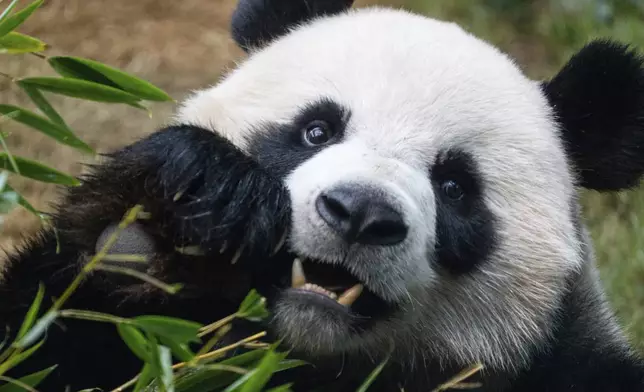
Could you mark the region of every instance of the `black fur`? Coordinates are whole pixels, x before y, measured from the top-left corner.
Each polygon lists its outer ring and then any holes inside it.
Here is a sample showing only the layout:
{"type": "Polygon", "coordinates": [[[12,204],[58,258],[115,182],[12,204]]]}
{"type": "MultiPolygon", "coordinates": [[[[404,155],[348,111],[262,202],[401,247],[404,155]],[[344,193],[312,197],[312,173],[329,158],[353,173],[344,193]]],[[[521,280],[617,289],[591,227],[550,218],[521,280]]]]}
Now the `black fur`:
{"type": "Polygon", "coordinates": [[[300,23],[307,21],[313,18],[322,16],[336,14],[350,8],[354,0],[241,0],[232,16],[231,28],[233,37],[240,47],[247,51],[264,46],[273,40],[287,33],[289,29],[294,27],[300,23]]]}
{"type": "Polygon", "coordinates": [[[326,147],[342,141],[346,125],[350,117],[350,110],[329,99],[319,99],[321,100],[303,106],[298,115],[289,123],[284,125],[274,124],[263,124],[249,141],[250,155],[256,158],[260,165],[278,178],[284,178],[293,170],[301,164],[326,147]],[[327,144],[313,147],[304,144],[302,133],[306,126],[313,121],[326,121],[335,135],[327,144]]]}
{"type": "Polygon", "coordinates": [[[434,186],[436,196],[437,218],[436,226],[437,232],[437,254],[436,261],[441,267],[453,274],[461,274],[470,272],[483,261],[493,251],[496,244],[494,222],[494,217],[483,201],[484,183],[482,175],[477,169],[474,159],[464,151],[449,151],[444,158],[436,162],[431,170],[431,176],[434,186]],[[450,199],[445,193],[443,185],[447,181],[453,181],[461,187],[463,195],[459,200],[450,199]]]}
{"type": "MultiPolygon", "coordinates": [[[[136,280],[123,285],[120,275],[97,273],[84,282],[64,307],[78,309],[89,309],[127,317],[142,314],[159,314],[185,318],[204,323],[213,322],[234,312],[242,299],[254,285],[251,270],[269,281],[280,265],[274,258],[269,264],[268,257],[289,225],[289,198],[285,189],[254,162],[222,138],[211,132],[189,126],[178,126],[164,129],[114,154],[84,179],[82,186],[71,189],[59,207],[53,221],[59,235],[61,252],[56,254],[56,241],[52,231],[45,231],[10,258],[4,275],[5,281],[0,288],[0,323],[9,325],[12,334],[17,331],[41,281],[45,283],[47,294],[42,306],[47,309],[75,276],[89,255],[93,254],[98,237],[109,224],[120,221],[126,210],[140,203],[151,217],[138,221],[154,240],[156,250],[148,264],[148,273],[170,283],[185,282],[185,288],[177,295],[166,294],[136,280]],[[198,245],[207,253],[203,256],[187,256],[174,250],[184,245],[198,245]],[[231,265],[232,256],[243,243],[244,251],[238,263],[231,265]],[[229,244],[227,252],[218,253],[224,240],[229,244]],[[174,196],[183,190],[183,196],[175,201],[174,196]]],[[[120,339],[114,326],[102,323],[63,319],[64,329],[57,325],[50,328],[46,342],[37,355],[8,374],[15,377],[59,363],[59,367],[39,389],[46,391],[62,391],[68,382],[74,391],[91,387],[114,388],[140,371],[141,362],[131,355],[120,339]]]]}
{"type": "Polygon", "coordinates": [[[644,58],[625,45],[605,40],[599,40],[590,43],[576,54],[571,59],[553,79],[542,85],[561,125],[563,138],[573,164],[579,172],[582,187],[603,191],[612,191],[637,186],[644,172],[644,58]]]}

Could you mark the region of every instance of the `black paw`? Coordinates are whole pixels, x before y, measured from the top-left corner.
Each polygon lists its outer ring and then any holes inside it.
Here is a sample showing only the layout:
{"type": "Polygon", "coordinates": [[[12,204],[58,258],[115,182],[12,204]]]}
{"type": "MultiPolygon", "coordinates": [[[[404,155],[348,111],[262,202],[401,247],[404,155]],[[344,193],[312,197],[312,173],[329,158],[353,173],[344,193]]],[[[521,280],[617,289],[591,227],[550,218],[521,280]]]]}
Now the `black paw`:
{"type": "MultiPolygon", "coordinates": [[[[150,204],[152,214],[161,213],[164,235],[174,244],[176,251],[197,255],[222,255],[234,264],[241,259],[251,259],[264,258],[283,245],[290,220],[290,204],[288,192],[280,181],[272,177],[255,162],[222,137],[212,132],[192,127],[183,126],[169,128],[150,137],[145,145],[148,153],[154,152],[157,171],[146,176],[146,193],[152,196],[150,204]]],[[[131,153],[141,149],[133,147],[131,153]]]]}

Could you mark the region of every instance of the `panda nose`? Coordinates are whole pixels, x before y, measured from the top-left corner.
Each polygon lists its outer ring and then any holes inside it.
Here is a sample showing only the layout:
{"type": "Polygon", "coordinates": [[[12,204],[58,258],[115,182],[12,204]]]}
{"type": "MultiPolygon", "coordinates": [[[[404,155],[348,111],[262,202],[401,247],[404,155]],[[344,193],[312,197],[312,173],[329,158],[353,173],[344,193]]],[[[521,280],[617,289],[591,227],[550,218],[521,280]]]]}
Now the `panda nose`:
{"type": "Polygon", "coordinates": [[[377,192],[364,187],[352,186],[341,186],[322,193],[316,198],[316,209],[321,218],[348,243],[357,243],[369,245],[394,245],[403,241],[407,237],[408,229],[401,214],[377,192]]]}

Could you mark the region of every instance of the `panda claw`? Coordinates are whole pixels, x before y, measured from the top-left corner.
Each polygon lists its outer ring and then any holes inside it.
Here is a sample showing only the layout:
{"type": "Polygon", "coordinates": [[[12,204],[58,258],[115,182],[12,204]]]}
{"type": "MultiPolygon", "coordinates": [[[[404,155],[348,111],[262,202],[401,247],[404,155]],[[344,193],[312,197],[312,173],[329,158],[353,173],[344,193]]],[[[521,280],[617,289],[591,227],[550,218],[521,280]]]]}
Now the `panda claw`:
{"type": "Polygon", "coordinates": [[[242,245],[237,251],[233,257],[231,261],[231,264],[236,264],[239,260],[244,249],[244,245],[242,245]]]}
{"type": "Polygon", "coordinates": [[[273,256],[282,248],[285,243],[287,236],[288,231],[285,231],[279,241],[272,253],[271,256],[273,256]]]}
{"type": "Polygon", "coordinates": [[[226,242],[225,240],[220,248],[219,253],[222,254],[226,251],[227,247],[228,246],[227,241],[226,242]]]}

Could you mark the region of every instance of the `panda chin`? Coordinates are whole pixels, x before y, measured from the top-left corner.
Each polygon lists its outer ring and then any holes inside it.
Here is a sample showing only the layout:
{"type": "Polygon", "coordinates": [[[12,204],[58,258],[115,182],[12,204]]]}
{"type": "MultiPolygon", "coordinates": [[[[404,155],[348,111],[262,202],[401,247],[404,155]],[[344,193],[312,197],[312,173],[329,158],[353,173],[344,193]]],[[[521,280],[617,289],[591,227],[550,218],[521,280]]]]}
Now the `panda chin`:
{"type": "Polygon", "coordinates": [[[301,350],[321,354],[342,351],[350,340],[369,331],[375,323],[384,320],[396,306],[388,303],[373,292],[367,286],[342,266],[314,260],[296,258],[293,263],[290,287],[282,287],[273,304],[273,325],[280,336],[296,351],[301,350]]]}

